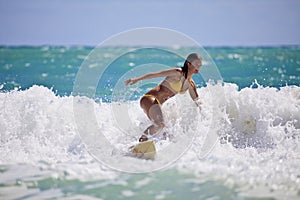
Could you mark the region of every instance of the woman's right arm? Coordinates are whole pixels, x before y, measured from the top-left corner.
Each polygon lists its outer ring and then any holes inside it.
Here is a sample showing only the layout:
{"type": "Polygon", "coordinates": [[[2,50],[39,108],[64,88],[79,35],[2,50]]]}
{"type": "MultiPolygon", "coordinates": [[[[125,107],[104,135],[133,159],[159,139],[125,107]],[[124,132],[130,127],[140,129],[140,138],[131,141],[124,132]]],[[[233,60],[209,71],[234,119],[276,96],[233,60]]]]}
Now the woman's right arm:
{"type": "Polygon", "coordinates": [[[126,87],[129,83],[130,85],[134,84],[139,81],[147,79],[162,77],[171,76],[177,75],[178,71],[177,72],[176,68],[171,68],[173,69],[169,69],[156,72],[152,72],[136,78],[131,78],[125,81],[125,82],[126,87]]]}

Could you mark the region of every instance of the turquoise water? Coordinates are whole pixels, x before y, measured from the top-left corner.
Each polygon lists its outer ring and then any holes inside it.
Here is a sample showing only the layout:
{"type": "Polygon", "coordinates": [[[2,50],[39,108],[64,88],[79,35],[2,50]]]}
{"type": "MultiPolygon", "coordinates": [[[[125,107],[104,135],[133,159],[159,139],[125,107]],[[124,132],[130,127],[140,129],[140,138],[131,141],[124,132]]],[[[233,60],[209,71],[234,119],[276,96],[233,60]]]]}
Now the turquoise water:
{"type": "MultiPolygon", "coordinates": [[[[142,199],[235,199],[298,199],[300,192],[299,156],[300,146],[300,47],[210,47],[204,48],[219,71],[217,75],[208,73],[212,63],[205,55],[201,74],[194,77],[202,103],[202,110],[196,109],[187,94],[168,100],[163,108],[167,126],[166,131],[173,134],[174,139],[156,143],[158,154],[155,160],[143,160],[125,156],[122,151],[137,140],[142,130],[150,123],[139,106],[139,97],[162,79],[127,88],[122,85],[124,79],[153,70],[183,65],[184,60],[179,56],[165,51],[154,49],[142,49],[135,52],[133,47],[103,47],[98,50],[96,55],[91,55],[92,47],[56,47],[52,46],[32,47],[0,47],[0,126],[1,138],[0,153],[0,198],[8,199],[142,199]],[[218,140],[206,157],[200,157],[207,133],[214,133],[218,140]],[[74,85],[80,78],[79,71],[83,65],[87,66],[85,76],[80,83],[88,89],[75,91],[74,85]],[[174,155],[167,151],[174,144],[180,151],[180,155],[166,165],[163,161],[174,155]],[[97,126],[86,126],[90,119],[86,114],[89,107],[93,108],[97,126]],[[106,153],[109,146],[101,146],[104,137],[118,150],[106,153]],[[99,79],[94,82],[90,80],[99,68],[105,68],[99,79]],[[222,77],[223,83],[212,83],[207,80],[211,77],[222,77]],[[127,122],[123,117],[124,107],[129,116],[127,122]],[[100,148],[100,153],[92,156],[90,152],[95,152],[100,148]],[[116,59],[120,52],[129,52],[116,59]],[[134,171],[144,173],[126,173],[134,171]],[[163,169],[159,170],[155,166],[159,166],[163,169]]],[[[199,50],[195,48],[180,48],[175,51],[187,53],[199,50]]]]}
{"type": "MultiPolygon", "coordinates": [[[[73,83],[77,72],[83,61],[93,48],[91,47],[56,47],[47,46],[43,47],[0,47],[1,81],[2,87],[1,91],[9,91],[15,88],[27,89],[33,85],[43,85],[54,90],[60,95],[69,95],[73,90],[73,83]]],[[[216,64],[225,82],[233,83],[237,84],[240,88],[249,87],[256,79],[259,84],[278,88],[287,85],[299,85],[299,74],[300,60],[299,62],[300,47],[297,46],[293,47],[263,47],[241,48],[231,48],[227,47],[221,48],[205,48],[216,64]]],[[[165,59],[161,57],[159,62],[171,66],[177,66],[182,59],[177,57],[165,59]]],[[[118,51],[117,47],[108,47],[103,49],[103,57],[100,59],[106,59],[110,56],[114,55],[114,51],[118,51]]],[[[137,66],[141,63],[150,61],[156,56],[145,58],[144,54],[132,60],[137,66]]],[[[123,74],[129,61],[128,60],[117,67],[118,73],[123,74]]],[[[186,48],[185,51],[193,52],[198,49],[186,48]]],[[[109,76],[117,76],[116,71],[109,76]]],[[[198,81],[199,86],[202,83],[198,81]]]]}

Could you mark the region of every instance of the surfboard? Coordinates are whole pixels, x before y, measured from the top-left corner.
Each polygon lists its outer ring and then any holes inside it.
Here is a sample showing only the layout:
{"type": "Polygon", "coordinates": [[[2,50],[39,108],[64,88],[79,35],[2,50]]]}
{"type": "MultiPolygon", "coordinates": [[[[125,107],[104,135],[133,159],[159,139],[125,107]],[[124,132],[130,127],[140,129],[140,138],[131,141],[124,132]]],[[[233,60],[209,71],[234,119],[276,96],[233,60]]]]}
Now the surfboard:
{"type": "Polygon", "coordinates": [[[153,140],[147,140],[149,141],[141,142],[131,147],[130,146],[130,150],[133,156],[139,158],[145,159],[149,159],[153,160],[154,159],[156,154],[156,150],[155,145],[153,140]]]}

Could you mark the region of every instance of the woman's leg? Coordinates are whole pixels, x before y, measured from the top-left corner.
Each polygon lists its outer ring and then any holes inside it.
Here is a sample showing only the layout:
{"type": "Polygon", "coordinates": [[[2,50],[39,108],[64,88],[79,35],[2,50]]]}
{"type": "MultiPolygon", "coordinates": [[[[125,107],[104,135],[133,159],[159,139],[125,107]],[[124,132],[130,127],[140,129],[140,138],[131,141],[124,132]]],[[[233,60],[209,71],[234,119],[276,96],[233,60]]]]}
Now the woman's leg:
{"type": "Polygon", "coordinates": [[[161,106],[157,104],[153,104],[149,109],[147,114],[150,120],[153,121],[154,124],[148,127],[144,132],[146,134],[154,135],[160,130],[164,127],[164,125],[162,113],[161,106]]]}
{"type": "MultiPolygon", "coordinates": [[[[144,111],[147,115],[149,119],[153,122],[153,125],[150,125],[144,132],[145,135],[154,135],[164,127],[164,122],[161,107],[155,98],[150,96],[145,96],[141,99],[140,104],[144,111]]],[[[145,136],[144,139],[146,139],[145,136]]]]}

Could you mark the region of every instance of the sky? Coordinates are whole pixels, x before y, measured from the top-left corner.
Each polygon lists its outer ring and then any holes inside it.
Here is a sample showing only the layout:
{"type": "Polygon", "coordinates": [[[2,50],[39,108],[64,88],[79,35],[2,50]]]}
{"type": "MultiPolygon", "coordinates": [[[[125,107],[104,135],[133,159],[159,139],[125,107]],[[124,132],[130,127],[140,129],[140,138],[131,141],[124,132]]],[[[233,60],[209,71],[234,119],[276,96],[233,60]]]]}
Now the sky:
{"type": "MultiPolygon", "coordinates": [[[[259,46],[282,45],[300,45],[300,0],[179,0],[155,0],[151,1],[135,0],[51,0],[0,0],[0,45],[89,45],[94,46],[113,36],[122,32],[137,28],[150,27],[158,27],[171,29],[189,36],[200,44],[206,46],[259,46]]],[[[127,41],[130,43],[135,41],[127,41]]]]}

